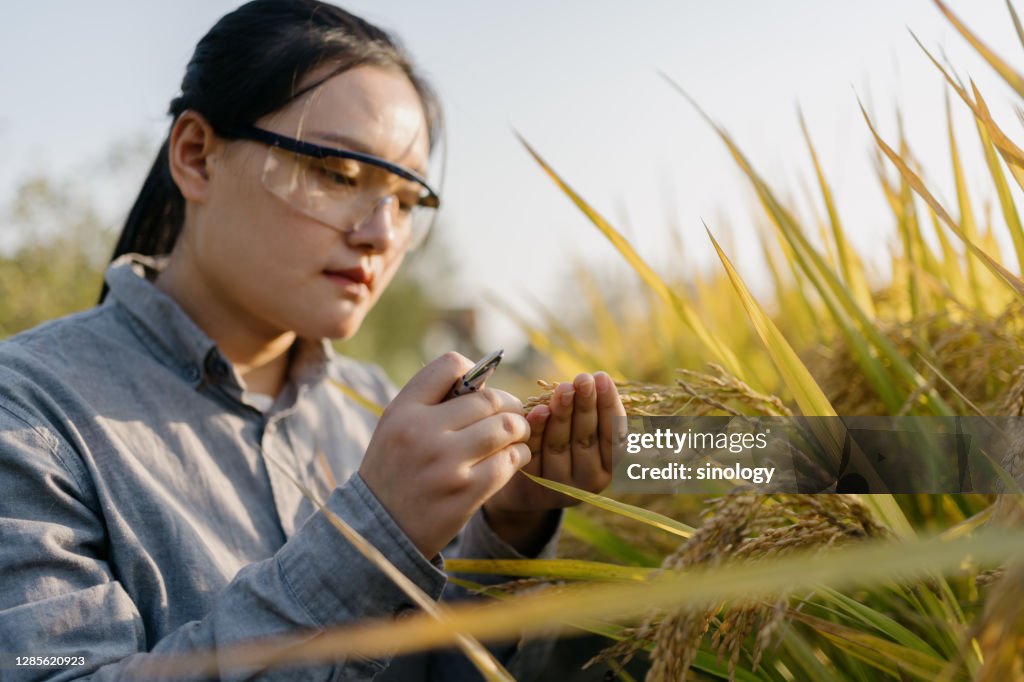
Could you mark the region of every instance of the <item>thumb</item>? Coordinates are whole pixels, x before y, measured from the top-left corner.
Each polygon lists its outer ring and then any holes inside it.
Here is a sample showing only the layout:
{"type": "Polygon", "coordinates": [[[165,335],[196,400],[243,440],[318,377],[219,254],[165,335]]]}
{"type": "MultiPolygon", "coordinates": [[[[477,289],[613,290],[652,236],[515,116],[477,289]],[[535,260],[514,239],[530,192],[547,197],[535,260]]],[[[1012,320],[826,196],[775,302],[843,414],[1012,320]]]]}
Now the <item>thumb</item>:
{"type": "Polygon", "coordinates": [[[423,404],[438,404],[450,390],[455,382],[474,365],[472,361],[457,352],[451,351],[437,358],[426,365],[409,380],[396,397],[396,399],[406,399],[423,404]]]}

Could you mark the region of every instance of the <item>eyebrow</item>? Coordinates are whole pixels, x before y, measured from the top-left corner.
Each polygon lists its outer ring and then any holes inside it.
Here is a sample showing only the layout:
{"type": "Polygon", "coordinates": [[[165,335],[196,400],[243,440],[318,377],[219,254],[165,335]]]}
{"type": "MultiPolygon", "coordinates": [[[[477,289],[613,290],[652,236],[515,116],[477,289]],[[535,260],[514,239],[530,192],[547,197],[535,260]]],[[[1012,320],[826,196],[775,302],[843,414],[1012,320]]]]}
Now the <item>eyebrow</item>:
{"type": "MultiPolygon", "coordinates": [[[[353,138],[339,133],[324,131],[314,131],[310,136],[343,146],[353,151],[381,158],[384,158],[372,150],[364,144],[353,138]]],[[[414,167],[405,167],[422,177],[426,177],[426,170],[421,167],[418,166],[414,167]]]]}

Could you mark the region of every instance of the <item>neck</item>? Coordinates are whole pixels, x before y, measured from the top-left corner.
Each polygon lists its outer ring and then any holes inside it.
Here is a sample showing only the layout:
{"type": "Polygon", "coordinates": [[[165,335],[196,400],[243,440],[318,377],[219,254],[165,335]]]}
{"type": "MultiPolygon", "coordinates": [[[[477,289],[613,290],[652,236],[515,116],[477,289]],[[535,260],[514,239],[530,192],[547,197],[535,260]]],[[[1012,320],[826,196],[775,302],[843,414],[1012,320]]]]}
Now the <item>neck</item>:
{"type": "Polygon", "coordinates": [[[276,396],[284,385],[288,371],[289,351],[297,338],[294,332],[282,332],[272,329],[216,295],[217,287],[206,286],[202,276],[187,264],[186,259],[176,259],[172,253],[166,266],[157,277],[155,285],[173,298],[186,313],[217,345],[219,349],[231,362],[244,382],[247,390],[272,396],[276,396]]]}

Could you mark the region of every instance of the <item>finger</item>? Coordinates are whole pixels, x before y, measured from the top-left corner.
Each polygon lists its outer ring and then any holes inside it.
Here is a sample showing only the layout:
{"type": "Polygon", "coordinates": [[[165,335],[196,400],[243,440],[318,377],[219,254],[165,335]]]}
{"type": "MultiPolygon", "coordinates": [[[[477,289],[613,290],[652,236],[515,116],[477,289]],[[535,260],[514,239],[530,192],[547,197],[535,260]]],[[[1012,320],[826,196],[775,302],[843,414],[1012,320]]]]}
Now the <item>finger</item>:
{"type": "Polygon", "coordinates": [[[423,404],[435,404],[440,403],[450,390],[455,382],[473,366],[473,362],[456,352],[452,351],[444,354],[427,364],[409,380],[396,397],[395,401],[402,400],[409,400],[423,404]]]}
{"type": "Polygon", "coordinates": [[[482,500],[488,499],[509,482],[516,473],[530,461],[530,453],[525,443],[515,443],[477,462],[470,470],[470,475],[477,499],[482,500]]]}
{"type": "Polygon", "coordinates": [[[575,390],[572,384],[562,382],[555,388],[550,403],[551,414],[544,432],[541,451],[542,455],[541,469],[543,477],[558,481],[567,482],[571,480],[572,470],[571,447],[570,440],[571,434],[573,405],[575,390]]]}
{"type": "Polygon", "coordinates": [[[517,443],[525,443],[530,435],[530,426],[526,418],[519,414],[508,412],[502,412],[485,418],[449,435],[450,440],[449,455],[463,462],[474,464],[498,451],[517,443]]]}
{"type": "Polygon", "coordinates": [[[580,374],[574,379],[575,397],[572,416],[571,439],[573,485],[588,489],[600,484],[603,477],[602,459],[598,433],[598,413],[596,407],[596,387],[594,378],[589,374],[580,374]]]}
{"type": "Polygon", "coordinates": [[[612,456],[615,434],[616,418],[625,416],[626,412],[613,381],[605,372],[597,372],[594,376],[597,398],[596,410],[598,414],[600,445],[602,466],[606,472],[611,473],[613,468],[612,456]]]}
{"type": "Polygon", "coordinates": [[[541,453],[542,443],[547,422],[551,414],[550,408],[545,405],[538,405],[530,411],[526,418],[531,428],[531,434],[526,444],[533,455],[530,462],[522,468],[525,472],[538,476],[541,476],[541,453]]]}
{"type": "Polygon", "coordinates": [[[439,419],[448,426],[449,430],[459,430],[481,420],[496,414],[505,412],[522,415],[523,409],[521,401],[510,393],[497,389],[484,388],[478,391],[460,396],[445,402],[435,408],[439,419]]]}

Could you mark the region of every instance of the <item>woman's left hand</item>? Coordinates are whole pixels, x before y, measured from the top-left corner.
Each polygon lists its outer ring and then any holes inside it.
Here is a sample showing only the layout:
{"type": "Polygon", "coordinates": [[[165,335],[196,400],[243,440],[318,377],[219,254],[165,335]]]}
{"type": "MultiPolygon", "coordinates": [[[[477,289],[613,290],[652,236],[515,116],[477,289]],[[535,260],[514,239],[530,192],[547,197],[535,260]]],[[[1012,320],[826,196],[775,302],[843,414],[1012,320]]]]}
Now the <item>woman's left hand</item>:
{"type": "MultiPolygon", "coordinates": [[[[601,492],[610,483],[612,471],[613,417],[625,416],[625,410],[613,381],[604,371],[593,374],[580,374],[570,383],[561,383],[554,389],[549,406],[538,405],[526,416],[531,428],[531,435],[527,443],[534,457],[521,471],[592,492],[601,492]]],[[[577,504],[576,500],[539,485],[524,476],[517,475],[483,505],[491,528],[516,548],[527,553],[540,549],[536,545],[550,535],[549,511],[577,504]]]]}

